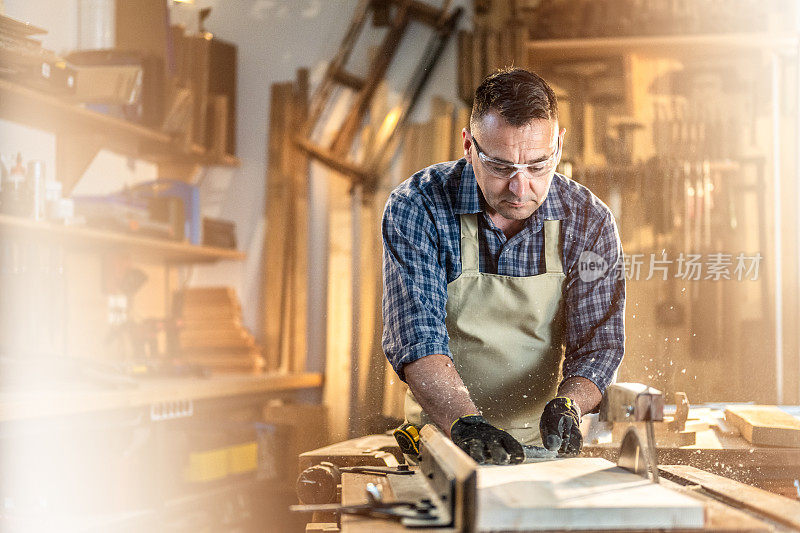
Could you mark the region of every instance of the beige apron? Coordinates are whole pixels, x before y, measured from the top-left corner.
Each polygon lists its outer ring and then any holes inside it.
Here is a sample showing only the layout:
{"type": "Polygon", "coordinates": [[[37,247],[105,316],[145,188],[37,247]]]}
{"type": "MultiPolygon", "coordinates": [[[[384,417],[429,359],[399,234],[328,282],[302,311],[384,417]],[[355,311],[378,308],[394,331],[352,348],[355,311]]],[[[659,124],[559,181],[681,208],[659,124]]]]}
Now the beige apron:
{"type": "MultiPolygon", "coordinates": [[[[544,220],[544,243],[546,272],[535,276],[515,277],[479,272],[479,252],[477,214],[461,215],[461,250],[462,274],[447,286],[446,325],[450,339],[449,344],[456,368],[477,407],[490,423],[507,431],[524,444],[540,444],[539,421],[545,404],[556,395],[560,380],[564,327],[562,289],[565,278],[559,254],[560,220],[544,220]]],[[[408,390],[405,401],[406,420],[420,426],[431,421],[408,390]]]]}

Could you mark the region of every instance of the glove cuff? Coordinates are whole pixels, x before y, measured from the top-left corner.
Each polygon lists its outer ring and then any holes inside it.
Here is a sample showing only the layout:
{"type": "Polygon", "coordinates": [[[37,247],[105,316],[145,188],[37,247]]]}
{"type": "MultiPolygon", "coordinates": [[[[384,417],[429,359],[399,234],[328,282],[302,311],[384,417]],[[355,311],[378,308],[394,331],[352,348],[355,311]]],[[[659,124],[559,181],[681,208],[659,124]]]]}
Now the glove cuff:
{"type": "Polygon", "coordinates": [[[460,417],[454,421],[450,428],[451,434],[453,430],[460,421],[461,425],[477,425],[483,423],[488,423],[486,419],[482,415],[476,414],[474,415],[467,415],[460,417]]]}
{"type": "Polygon", "coordinates": [[[582,416],[581,410],[577,403],[569,397],[563,396],[558,396],[552,401],[557,403],[555,404],[562,406],[567,409],[572,411],[576,414],[578,423],[580,423],[582,416]]]}

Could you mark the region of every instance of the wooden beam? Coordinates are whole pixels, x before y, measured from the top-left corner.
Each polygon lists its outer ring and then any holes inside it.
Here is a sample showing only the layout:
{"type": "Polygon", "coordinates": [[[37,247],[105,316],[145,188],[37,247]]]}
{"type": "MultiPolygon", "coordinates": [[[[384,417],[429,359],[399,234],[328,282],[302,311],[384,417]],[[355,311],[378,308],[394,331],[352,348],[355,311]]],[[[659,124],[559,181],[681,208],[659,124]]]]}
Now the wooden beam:
{"type": "Polygon", "coordinates": [[[356,91],[362,90],[366,83],[364,79],[346,71],[343,67],[332,72],[333,78],[338,82],[356,91]]]}
{"type": "Polygon", "coordinates": [[[297,137],[295,141],[300,149],[306,152],[312,157],[324,163],[335,171],[351,178],[358,182],[370,183],[374,178],[374,174],[363,168],[342,159],[328,149],[321,147],[302,137],[297,137]]]}
{"type": "MultiPolygon", "coordinates": [[[[290,214],[293,231],[289,236],[291,255],[291,320],[289,327],[290,356],[288,370],[292,372],[301,372],[306,370],[307,347],[306,336],[307,331],[308,259],[307,249],[308,235],[308,212],[309,206],[308,169],[309,159],[294,143],[290,132],[287,132],[285,144],[290,162],[291,196],[292,201],[290,214]]],[[[309,74],[307,69],[299,69],[293,92],[292,125],[305,123],[309,110],[309,74]]]]}

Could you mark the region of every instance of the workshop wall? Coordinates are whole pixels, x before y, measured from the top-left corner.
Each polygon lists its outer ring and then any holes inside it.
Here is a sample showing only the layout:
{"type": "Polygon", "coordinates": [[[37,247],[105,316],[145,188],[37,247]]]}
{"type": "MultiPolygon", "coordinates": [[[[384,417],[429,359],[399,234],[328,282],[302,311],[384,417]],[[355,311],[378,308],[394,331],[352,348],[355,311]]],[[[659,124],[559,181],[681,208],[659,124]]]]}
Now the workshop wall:
{"type": "MultiPolygon", "coordinates": [[[[198,0],[192,5],[173,5],[171,12],[172,21],[185,23],[191,31],[200,9],[212,8],[205,29],[238,46],[238,78],[237,155],[242,161],[240,169],[204,168],[196,178],[200,185],[203,214],[235,221],[239,248],[248,253],[245,263],[223,261],[213,265],[195,265],[173,269],[174,283],[197,286],[222,285],[234,287],[242,300],[244,324],[253,332],[261,332],[258,296],[262,273],[262,246],[267,229],[264,216],[267,157],[267,123],[270,87],[274,83],[294,79],[297,68],[309,68],[312,87],[321,77],[326,64],[336,52],[358,0],[327,2],[319,0],[222,2],[215,0],[198,0]]],[[[352,302],[350,262],[352,247],[350,227],[352,213],[346,181],[313,162],[310,175],[311,201],[309,253],[308,370],[327,370],[336,385],[328,390],[329,400],[348,394],[350,370],[352,302]]],[[[59,2],[9,0],[5,4],[6,14],[49,30],[43,40],[46,47],[62,54],[79,46],[78,0],[59,2]]],[[[140,181],[156,178],[156,165],[101,151],[74,190],[82,194],[103,194],[140,181]]],[[[93,312],[84,313],[73,329],[73,353],[90,351],[102,355],[102,340],[84,333],[104,327],[107,313],[99,273],[79,261],[71,270],[77,273],[96,272],[82,281],[86,293],[97,296],[86,303],[93,312]]],[[[385,100],[390,106],[402,92],[429,35],[429,29],[414,22],[406,36],[385,83],[385,100]]],[[[453,38],[443,53],[411,120],[424,122],[430,114],[431,94],[456,103],[456,42],[453,38]]],[[[55,168],[55,136],[2,120],[0,131],[12,151],[22,151],[26,158],[44,158],[47,168],[55,168]]],[[[153,283],[148,283],[136,306],[148,314],[164,311],[162,269],[144,266],[153,283]]],[[[374,307],[364,308],[364,320],[357,326],[365,339],[369,330],[381,327],[374,307]]],[[[377,228],[383,200],[377,200],[372,212],[364,218],[364,230],[377,228]]],[[[347,403],[332,414],[337,428],[347,428],[347,403]]],[[[389,187],[407,178],[396,165],[383,193],[384,199],[389,187]]],[[[472,1],[458,0],[452,4],[466,9],[461,26],[469,25],[472,1]]],[[[350,60],[356,68],[366,66],[368,45],[350,60]]],[[[376,261],[379,275],[380,253],[364,256],[364,261],[376,261]]],[[[380,30],[371,29],[366,38],[375,37],[380,30]]]]}

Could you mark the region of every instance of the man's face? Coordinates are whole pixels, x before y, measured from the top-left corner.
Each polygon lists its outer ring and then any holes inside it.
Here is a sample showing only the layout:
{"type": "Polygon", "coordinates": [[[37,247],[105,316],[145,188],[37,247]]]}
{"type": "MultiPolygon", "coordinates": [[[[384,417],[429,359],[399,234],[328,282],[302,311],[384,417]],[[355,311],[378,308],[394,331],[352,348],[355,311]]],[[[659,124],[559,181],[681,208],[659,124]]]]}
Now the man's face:
{"type": "Polygon", "coordinates": [[[466,159],[473,166],[477,182],[487,202],[489,215],[497,214],[508,220],[524,220],[531,216],[546,198],[561,153],[558,149],[563,140],[565,130],[559,131],[557,122],[544,119],[535,119],[521,127],[512,126],[496,112],[490,111],[474,126],[471,133],[464,128],[462,135],[466,159]],[[529,169],[520,171],[510,178],[497,176],[496,166],[487,165],[479,156],[476,142],[481,152],[490,159],[519,164],[539,163],[553,156],[551,168],[541,176],[529,169]]]}

